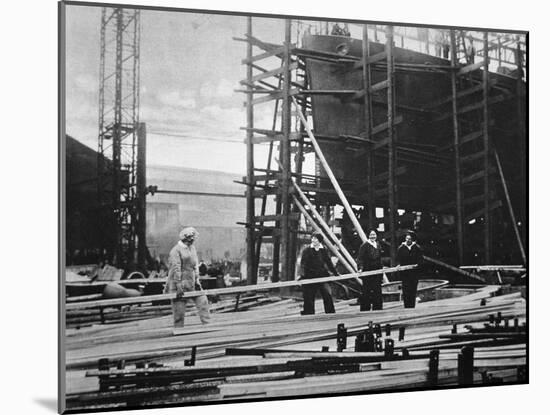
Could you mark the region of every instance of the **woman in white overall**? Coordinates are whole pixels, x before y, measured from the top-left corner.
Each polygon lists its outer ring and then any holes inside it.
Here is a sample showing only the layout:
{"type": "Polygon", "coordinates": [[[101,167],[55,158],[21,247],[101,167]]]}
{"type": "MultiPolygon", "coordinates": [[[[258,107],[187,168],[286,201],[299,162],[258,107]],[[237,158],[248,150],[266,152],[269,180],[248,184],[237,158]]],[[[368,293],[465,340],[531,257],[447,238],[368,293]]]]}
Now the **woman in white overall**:
{"type": "MultiPolygon", "coordinates": [[[[183,328],[187,299],[183,298],[184,292],[195,291],[201,291],[202,287],[199,280],[198,263],[199,263],[194,243],[199,234],[193,227],[187,227],[182,230],[179,235],[179,242],[171,249],[169,257],[169,269],[167,282],[165,288],[165,293],[177,293],[177,298],[172,300],[172,306],[174,321],[174,334],[178,329],[183,328]]],[[[200,295],[200,296],[189,298],[194,300],[198,313],[200,319],[203,324],[207,324],[210,320],[209,305],[206,295],[200,295]]]]}

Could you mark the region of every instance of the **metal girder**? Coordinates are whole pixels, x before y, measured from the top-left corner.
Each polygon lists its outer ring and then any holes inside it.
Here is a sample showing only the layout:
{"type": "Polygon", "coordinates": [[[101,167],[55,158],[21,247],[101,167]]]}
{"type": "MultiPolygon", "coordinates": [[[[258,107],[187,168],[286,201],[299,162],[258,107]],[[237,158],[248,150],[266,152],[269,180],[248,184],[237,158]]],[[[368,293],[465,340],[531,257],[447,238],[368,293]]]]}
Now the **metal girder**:
{"type": "Polygon", "coordinates": [[[140,14],[139,10],[118,8],[103,8],[101,22],[98,146],[98,201],[100,212],[99,222],[101,235],[102,253],[118,267],[125,267],[132,263],[141,267],[145,266],[145,233],[144,229],[145,213],[144,193],[145,157],[145,144],[145,127],[139,123],[139,66],[140,14]]]}

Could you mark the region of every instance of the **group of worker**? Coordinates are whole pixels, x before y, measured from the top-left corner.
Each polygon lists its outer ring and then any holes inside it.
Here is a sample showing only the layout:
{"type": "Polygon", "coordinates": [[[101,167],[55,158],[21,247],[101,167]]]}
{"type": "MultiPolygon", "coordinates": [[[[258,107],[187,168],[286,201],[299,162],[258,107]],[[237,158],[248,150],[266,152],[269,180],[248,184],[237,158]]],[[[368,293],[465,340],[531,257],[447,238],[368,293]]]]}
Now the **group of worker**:
{"type": "MultiPolygon", "coordinates": [[[[185,308],[188,300],[194,300],[200,320],[203,324],[208,324],[210,320],[209,304],[206,295],[201,293],[202,289],[199,277],[199,264],[195,244],[198,234],[195,228],[187,227],[180,232],[178,242],[169,253],[169,271],[164,293],[176,293],[176,297],[171,301],[174,321],[174,334],[178,334],[184,327],[185,308]],[[184,293],[194,291],[193,296],[186,297],[184,293]]],[[[323,234],[313,233],[311,237],[311,244],[303,250],[300,263],[300,279],[321,278],[339,274],[323,244],[323,234]]],[[[359,301],[360,311],[381,310],[383,306],[382,291],[383,273],[361,277],[362,291],[359,301]]],[[[359,272],[382,269],[382,249],[375,230],[370,230],[367,241],[360,246],[357,258],[357,264],[359,272]]],[[[329,284],[325,283],[303,284],[304,309],[302,315],[315,314],[315,295],[319,290],[323,300],[325,313],[334,313],[335,309],[329,284]]],[[[397,258],[400,265],[420,264],[422,260],[422,251],[415,241],[414,234],[406,234],[405,241],[399,246],[397,258]]],[[[415,306],[418,279],[417,271],[413,270],[401,271],[404,306],[411,309],[415,306]]]]}
{"type": "MultiPolygon", "coordinates": [[[[319,233],[313,233],[310,246],[304,249],[301,259],[301,278],[306,279],[320,278],[338,274],[327,251],[322,244],[323,240],[323,235],[319,233]]],[[[357,258],[357,266],[359,272],[382,269],[382,248],[375,230],[369,230],[368,238],[360,247],[357,258]]],[[[382,310],[383,306],[382,288],[383,273],[361,277],[362,289],[359,301],[361,311],[382,310]]],[[[330,287],[328,283],[303,285],[304,310],[301,314],[315,314],[314,304],[316,291],[320,291],[323,301],[325,313],[335,313],[330,287]]],[[[397,258],[399,265],[410,265],[421,264],[423,256],[421,248],[416,242],[414,232],[406,234],[404,242],[398,247],[397,258]]],[[[418,282],[418,273],[417,269],[400,271],[402,282],[402,288],[404,307],[409,308],[415,308],[418,282]]]]}

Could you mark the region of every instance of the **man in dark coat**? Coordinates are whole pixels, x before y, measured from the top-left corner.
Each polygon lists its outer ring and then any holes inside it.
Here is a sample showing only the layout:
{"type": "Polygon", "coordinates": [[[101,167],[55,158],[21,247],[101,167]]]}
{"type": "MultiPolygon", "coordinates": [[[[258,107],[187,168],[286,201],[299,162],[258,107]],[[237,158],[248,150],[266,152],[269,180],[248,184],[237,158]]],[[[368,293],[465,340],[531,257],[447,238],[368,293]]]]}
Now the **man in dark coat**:
{"type": "MultiPolygon", "coordinates": [[[[397,258],[400,265],[406,265],[421,264],[423,259],[422,251],[418,244],[416,244],[414,234],[407,234],[404,242],[398,247],[397,258]]],[[[414,308],[416,303],[416,299],[418,280],[418,269],[413,269],[399,272],[402,280],[403,299],[405,308],[414,308]]]]}
{"type": "MultiPolygon", "coordinates": [[[[301,279],[309,279],[320,278],[329,276],[329,270],[334,276],[338,274],[329,256],[327,251],[322,245],[323,235],[319,233],[312,233],[311,245],[305,248],[302,254],[300,263],[301,267],[301,279]]],[[[303,285],[304,308],[302,315],[315,314],[315,297],[317,290],[320,290],[324,305],[325,313],[334,313],[335,311],[332,297],[330,287],[328,283],[312,284],[303,285]]]]}
{"type": "MultiPolygon", "coordinates": [[[[382,289],[383,274],[361,277],[363,283],[362,290],[362,295],[360,299],[360,311],[365,311],[376,310],[382,310],[383,306],[382,289]]],[[[374,229],[369,232],[368,240],[362,244],[359,250],[357,261],[359,271],[366,271],[380,269],[382,268],[381,257],[382,252],[381,247],[377,239],[377,234],[374,229]]]]}

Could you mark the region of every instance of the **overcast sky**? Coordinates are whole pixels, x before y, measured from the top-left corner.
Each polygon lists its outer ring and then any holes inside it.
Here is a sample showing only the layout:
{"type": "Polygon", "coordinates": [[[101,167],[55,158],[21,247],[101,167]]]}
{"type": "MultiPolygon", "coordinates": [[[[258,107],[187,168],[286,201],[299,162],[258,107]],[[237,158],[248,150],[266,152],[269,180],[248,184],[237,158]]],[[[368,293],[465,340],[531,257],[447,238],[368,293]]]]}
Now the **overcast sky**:
{"type": "MultiPolygon", "coordinates": [[[[246,31],[246,17],[209,14],[149,10],[141,12],[140,120],[147,125],[147,164],[169,165],[225,171],[244,175],[246,167],[245,134],[240,128],[246,126],[245,95],[233,91],[240,88],[239,80],[246,78],[246,67],[240,63],[246,55],[246,43],[233,40],[233,37],[243,37],[246,31]]],[[[66,30],[66,98],[67,110],[66,119],[67,133],[93,148],[97,147],[101,7],[69,5],[67,9],[66,30]]],[[[264,41],[281,44],[284,36],[284,20],[275,18],[253,18],[253,35],[264,41]]],[[[255,106],[255,127],[271,129],[273,115],[273,102],[255,106]]],[[[264,146],[256,146],[256,166],[264,168],[268,148],[264,146]]],[[[307,173],[313,173],[312,156],[308,155],[304,168],[307,173]]],[[[359,38],[361,34],[359,26],[351,25],[352,36],[359,38]]],[[[277,58],[268,63],[270,69],[280,65],[277,58]]],[[[254,53],[261,53],[255,48],[254,53]]]]}
{"type": "MultiPolygon", "coordinates": [[[[232,37],[242,37],[246,31],[246,17],[176,12],[141,11],[141,45],[140,120],[147,124],[147,163],[210,169],[245,174],[246,162],[244,139],[245,133],[239,128],[246,125],[244,94],[234,92],[239,86],[239,80],[246,78],[246,70],[241,61],[246,55],[245,43],[235,41],[232,37]],[[179,137],[163,135],[171,132],[179,137]]],[[[67,133],[91,147],[97,149],[100,39],[101,8],[85,6],[67,6],[66,54],[67,110],[66,119],[67,133]]],[[[254,35],[266,41],[281,43],[284,31],[284,22],[279,19],[258,19],[254,20],[254,35]]],[[[270,128],[273,112],[271,103],[256,107],[256,126],[270,128]]],[[[265,151],[259,150],[258,159],[265,151]]]]}

